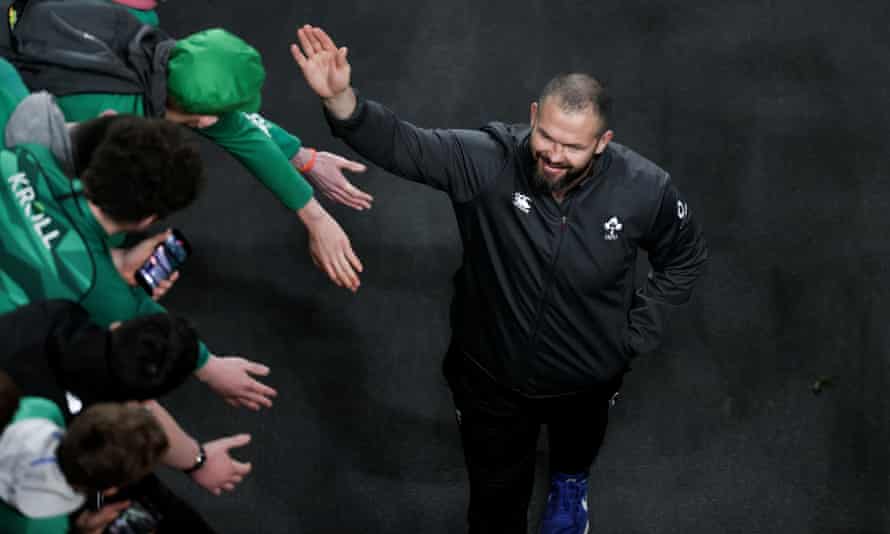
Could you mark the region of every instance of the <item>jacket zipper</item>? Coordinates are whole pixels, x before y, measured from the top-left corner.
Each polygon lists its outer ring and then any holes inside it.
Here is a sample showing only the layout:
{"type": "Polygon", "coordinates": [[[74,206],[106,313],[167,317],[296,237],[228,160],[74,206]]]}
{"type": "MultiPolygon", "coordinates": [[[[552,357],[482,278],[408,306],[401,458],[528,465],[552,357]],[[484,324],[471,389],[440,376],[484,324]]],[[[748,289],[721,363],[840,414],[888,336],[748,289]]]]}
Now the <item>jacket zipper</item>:
{"type": "Polygon", "coordinates": [[[555,265],[558,260],[567,227],[567,220],[569,211],[568,208],[561,218],[560,229],[558,239],[548,273],[548,280],[542,293],[535,317],[535,326],[531,338],[532,356],[537,353],[540,327],[540,320],[548,301],[555,277],[555,265]]]}

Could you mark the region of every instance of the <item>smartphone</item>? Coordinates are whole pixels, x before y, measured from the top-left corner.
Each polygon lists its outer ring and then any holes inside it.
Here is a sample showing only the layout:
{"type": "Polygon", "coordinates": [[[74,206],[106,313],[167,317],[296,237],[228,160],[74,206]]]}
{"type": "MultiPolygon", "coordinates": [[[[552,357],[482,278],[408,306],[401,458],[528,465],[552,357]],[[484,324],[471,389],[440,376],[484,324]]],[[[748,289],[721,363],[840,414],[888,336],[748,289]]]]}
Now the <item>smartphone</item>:
{"type": "Polygon", "coordinates": [[[151,534],[156,530],[162,518],[160,514],[151,507],[136,500],[105,528],[104,534],[151,534]]]}
{"type": "Polygon", "coordinates": [[[180,231],[174,229],[171,233],[162,243],[158,245],[144,265],[138,270],[135,277],[140,286],[151,296],[154,290],[162,281],[167,279],[184,264],[191,253],[191,247],[180,231]]]}

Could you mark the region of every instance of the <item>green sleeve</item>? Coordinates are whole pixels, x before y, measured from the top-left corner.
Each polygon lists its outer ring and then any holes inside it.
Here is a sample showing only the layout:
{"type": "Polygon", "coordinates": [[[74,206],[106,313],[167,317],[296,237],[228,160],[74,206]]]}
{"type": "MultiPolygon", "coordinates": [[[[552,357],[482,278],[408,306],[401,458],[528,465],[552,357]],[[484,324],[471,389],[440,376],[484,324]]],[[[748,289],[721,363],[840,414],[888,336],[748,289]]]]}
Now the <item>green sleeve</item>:
{"type": "Polygon", "coordinates": [[[4,534],[64,534],[69,533],[69,520],[67,515],[55,516],[44,518],[30,518],[23,515],[9,505],[0,500],[0,531],[4,534]]]}
{"type": "Polygon", "coordinates": [[[197,131],[228,151],[268,188],[280,200],[290,209],[299,210],[312,198],[313,192],[311,187],[305,179],[293,166],[288,155],[293,156],[300,147],[299,140],[256,114],[246,114],[238,112],[221,114],[217,123],[212,126],[197,131]]]}
{"type": "Polygon", "coordinates": [[[269,136],[278,147],[287,159],[290,160],[294,157],[302,146],[301,140],[278,125],[262,116],[258,113],[244,113],[245,118],[251,121],[259,128],[268,133],[269,136]]]}
{"type": "Polygon", "coordinates": [[[0,58],[0,135],[5,129],[6,123],[20,101],[26,97],[29,93],[18,72],[9,62],[4,59],[0,58]]]}
{"type": "MultiPolygon", "coordinates": [[[[95,285],[83,301],[82,306],[89,312],[92,319],[102,326],[107,326],[116,321],[129,319],[150,314],[167,312],[165,308],[150,298],[148,294],[140,287],[129,286],[119,275],[110,257],[105,254],[96,254],[96,267],[95,285]]],[[[209,352],[204,342],[199,342],[199,354],[196,368],[199,369],[205,365],[209,357],[209,352]]]]}

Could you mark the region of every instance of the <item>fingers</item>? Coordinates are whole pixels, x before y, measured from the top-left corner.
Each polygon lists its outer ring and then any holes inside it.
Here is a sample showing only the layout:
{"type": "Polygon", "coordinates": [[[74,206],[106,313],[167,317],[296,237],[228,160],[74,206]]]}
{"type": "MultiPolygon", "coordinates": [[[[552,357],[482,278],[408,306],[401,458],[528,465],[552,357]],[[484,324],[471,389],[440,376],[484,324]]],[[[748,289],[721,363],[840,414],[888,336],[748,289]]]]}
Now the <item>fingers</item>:
{"type": "Polygon", "coordinates": [[[252,380],[252,392],[268,397],[273,397],[277,396],[277,391],[274,389],[256,380],[252,380]]]}
{"type": "Polygon", "coordinates": [[[357,173],[361,173],[366,172],[367,168],[364,164],[343,158],[342,167],[352,172],[357,173]]]}
{"type": "Polygon", "coordinates": [[[115,518],[124,510],[129,507],[131,503],[127,500],[108,504],[102,507],[98,514],[103,520],[103,522],[109,522],[115,518]]]}
{"type": "Polygon", "coordinates": [[[363,266],[361,262],[357,256],[354,252],[351,247],[346,250],[346,257],[350,264],[352,268],[359,272],[363,272],[363,266]]]}
{"type": "Polygon", "coordinates": [[[311,59],[314,55],[314,50],[311,44],[310,31],[309,31],[311,27],[308,24],[297,30],[299,31],[297,33],[299,43],[303,53],[307,59],[311,59]]]}
{"type": "Polygon", "coordinates": [[[341,47],[337,52],[336,57],[335,55],[336,61],[336,66],[339,68],[347,67],[348,63],[346,58],[349,50],[345,47],[341,47]]]}
{"type": "Polygon", "coordinates": [[[253,392],[246,392],[238,395],[239,402],[247,407],[257,411],[262,407],[271,408],[273,404],[272,400],[268,396],[253,392]]]}
{"type": "Polygon", "coordinates": [[[336,50],[337,47],[330,36],[321,28],[317,27],[313,27],[312,31],[316,38],[324,49],[331,50],[336,50]]]}
{"type": "Polygon", "coordinates": [[[345,288],[355,292],[358,288],[360,284],[359,280],[346,256],[347,252],[351,250],[348,244],[345,249],[334,254],[334,258],[326,258],[323,262],[324,270],[328,277],[333,282],[339,287],[345,288]]]}
{"type": "Polygon", "coordinates": [[[243,433],[223,438],[222,437],[219,441],[222,446],[226,451],[247,445],[251,440],[251,435],[249,434],[243,433]]]}
{"type": "Polygon", "coordinates": [[[255,362],[247,360],[244,360],[245,364],[245,368],[246,372],[255,375],[262,376],[266,376],[270,373],[270,369],[268,366],[255,362]]]}
{"type": "Polygon", "coordinates": [[[373,201],[373,196],[365,192],[351,184],[347,191],[349,195],[349,205],[358,209],[370,209],[373,201]]]}
{"type": "Polygon", "coordinates": [[[164,231],[149,238],[152,245],[152,250],[158,245],[168,238],[168,237],[172,235],[172,229],[168,229],[164,231]]]}
{"type": "Polygon", "coordinates": [[[290,50],[293,57],[296,62],[301,69],[304,68],[307,62],[307,58],[302,53],[299,46],[295,44],[290,44],[290,50]]]}
{"type": "Polygon", "coordinates": [[[237,407],[245,407],[253,411],[257,412],[261,410],[262,406],[255,402],[245,399],[239,397],[235,399],[231,402],[232,406],[237,407]]]}
{"type": "Polygon", "coordinates": [[[175,271],[169,279],[161,280],[158,284],[153,290],[152,297],[153,300],[157,301],[167,293],[171,289],[173,285],[179,277],[179,272],[175,271]]]}
{"type": "Polygon", "coordinates": [[[233,465],[235,469],[236,475],[232,478],[237,482],[241,482],[244,477],[250,473],[252,469],[252,464],[248,462],[240,462],[233,460],[233,465]]]}
{"type": "Polygon", "coordinates": [[[310,26],[307,32],[308,40],[312,47],[314,53],[319,54],[324,51],[324,46],[319,36],[317,29],[310,26]]]}
{"type": "Polygon", "coordinates": [[[347,252],[344,251],[343,255],[336,262],[338,274],[344,287],[354,292],[357,291],[359,284],[359,279],[346,257],[347,252]]]}
{"type": "Polygon", "coordinates": [[[87,533],[100,532],[125,509],[130,506],[130,501],[121,501],[104,505],[98,512],[83,512],[77,520],[76,523],[80,530],[87,533]]]}

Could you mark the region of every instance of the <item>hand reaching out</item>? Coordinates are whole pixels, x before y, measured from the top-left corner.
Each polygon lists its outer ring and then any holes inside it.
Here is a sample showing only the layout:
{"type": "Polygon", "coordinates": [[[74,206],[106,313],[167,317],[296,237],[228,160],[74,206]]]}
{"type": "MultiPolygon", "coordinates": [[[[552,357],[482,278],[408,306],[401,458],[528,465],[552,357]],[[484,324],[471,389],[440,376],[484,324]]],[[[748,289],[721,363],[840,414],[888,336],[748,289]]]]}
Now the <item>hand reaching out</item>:
{"type": "Polygon", "coordinates": [[[220,495],[222,491],[233,491],[236,485],[242,481],[250,472],[252,468],[250,463],[239,462],[230,456],[229,452],[232,448],[241,447],[249,443],[251,438],[250,434],[241,434],[227,437],[205,443],[206,463],[190,475],[195,482],[215,495],[220,495]]]}
{"type": "Polygon", "coordinates": [[[269,367],[238,357],[232,356],[220,357],[211,355],[205,365],[196,371],[197,377],[204,382],[228,403],[233,406],[244,406],[255,411],[272,406],[272,398],[278,394],[274,389],[256,380],[252,375],[265,376],[269,374],[269,367]]]}
{"type": "Polygon", "coordinates": [[[314,155],[311,149],[301,148],[291,162],[298,168],[303,167],[310,158],[315,157],[314,166],[304,174],[315,187],[327,197],[341,204],[360,210],[370,209],[373,199],[371,195],[361,190],[350,182],[344,172],[357,173],[362,173],[366,171],[366,166],[360,163],[329,152],[318,152],[314,155]]]}

